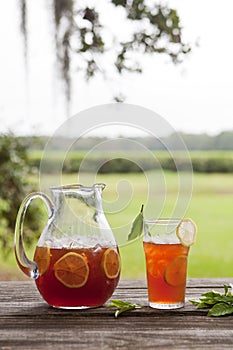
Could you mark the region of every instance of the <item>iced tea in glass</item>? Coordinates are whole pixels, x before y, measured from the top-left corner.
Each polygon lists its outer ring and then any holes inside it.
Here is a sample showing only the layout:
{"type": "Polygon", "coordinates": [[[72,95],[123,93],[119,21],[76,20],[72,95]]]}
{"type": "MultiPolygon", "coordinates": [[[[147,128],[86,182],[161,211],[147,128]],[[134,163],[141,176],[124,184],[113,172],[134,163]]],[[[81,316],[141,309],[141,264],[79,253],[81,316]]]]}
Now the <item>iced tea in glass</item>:
{"type": "Polygon", "coordinates": [[[185,298],[186,281],[189,246],[181,244],[181,242],[177,235],[177,228],[180,222],[178,219],[159,219],[155,220],[144,220],[144,238],[143,243],[146,261],[147,274],[148,292],[149,305],[154,308],[163,309],[170,309],[179,308],[184,306],[185,298]]]}

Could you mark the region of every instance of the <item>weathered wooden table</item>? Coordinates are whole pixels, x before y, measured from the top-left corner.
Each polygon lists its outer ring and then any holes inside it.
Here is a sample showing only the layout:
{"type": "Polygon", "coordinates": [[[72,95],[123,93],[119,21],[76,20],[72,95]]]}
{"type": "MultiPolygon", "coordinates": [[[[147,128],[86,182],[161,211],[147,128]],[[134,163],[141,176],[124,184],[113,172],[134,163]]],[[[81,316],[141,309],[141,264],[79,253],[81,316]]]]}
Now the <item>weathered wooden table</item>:
{"type": "Polygon", "coordinates": [[[0,350],[19,349],[65,349],[183,349],[233,349],[233,316],[211,318],[206,316],[206,310],[198,310],[187,300],[200,297],[201,293],[214,289],[223,292],[223,284],[233,283],[233,279],[189,279],[186,292],[187,299],[185,307],[181,309],[166,311],[153,309],[147,306],[147,293],[145,281],[121,281],[112,298],[125,300],[146,305],[143,308],[127,312],[116,319],[114,315],[114,310],[104,307],[80,311],[52,309],[41,298],[33,282],[0,282],[0,350]]]}

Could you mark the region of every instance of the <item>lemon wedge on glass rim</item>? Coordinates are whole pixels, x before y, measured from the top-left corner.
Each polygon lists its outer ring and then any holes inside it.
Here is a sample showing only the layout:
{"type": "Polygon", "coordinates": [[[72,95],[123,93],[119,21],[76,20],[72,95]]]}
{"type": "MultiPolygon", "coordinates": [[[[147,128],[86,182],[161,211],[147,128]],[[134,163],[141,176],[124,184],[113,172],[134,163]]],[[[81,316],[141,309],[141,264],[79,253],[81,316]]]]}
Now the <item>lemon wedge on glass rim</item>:
{"type": "Polygon", "coordinates": [[[195,243],[196,237],[196,230],[197,232],[196,224],[189,218],[185,218],[181,220],[176,229],[176,234],[180,241],[182,245],[189,247],[190,246],[195,243]]]}

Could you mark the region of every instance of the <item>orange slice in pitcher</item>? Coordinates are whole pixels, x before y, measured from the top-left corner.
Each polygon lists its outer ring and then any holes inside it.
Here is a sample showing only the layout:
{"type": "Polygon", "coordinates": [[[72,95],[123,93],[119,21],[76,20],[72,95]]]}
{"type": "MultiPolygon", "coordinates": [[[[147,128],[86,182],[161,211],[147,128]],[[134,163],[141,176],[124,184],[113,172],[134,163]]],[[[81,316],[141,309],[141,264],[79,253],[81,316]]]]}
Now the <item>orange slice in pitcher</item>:
{"type": "Polygon", "coordinates": [[[61,283],[67,287],[72,288],[77,288],[81,287],[85,285],[88,279],[89,273],[89,267],[85,258],[81,255],[73,252],[69,252],[60,258],[54,265],[54,272],[55,276],[61,283]]]}
{"type": "Polygon", "coordinates": [[[188,219],[182,219],[177,227],[176,232],[177,236],[179,239],[182,245],[189,247],[190,246],[195,242],[196,236],[196,225],[191,219],[187,218],[188,219]]]}
{"type": "Polygon", "coordinates": [[[107,278],[112,279],[116,278],[119,274],[120,270],[120,258],[118,253],[115,249],[111,248],[109,248],[104,252],[102,260],[102,266],[105,274],[107,278]]]}
{"type": "Polygon", "coordinates": [[[166,267],[164,275],[165,280],[169,285],[173,286],[177,286],[182,285],[186,283],[187,260],[187,257],[184,255],[179,255],[181,256],[178,256],[170,262],[168,266],[166,267]]]}
{"type": "Polygon", "coordinates": [[[45,274],[48,269],[50,262],[50,249],[49,245],[45,244],[43,245],[45,246],[37,246],[36,249],[34,257],[34,259],[38,266],[40,276],[45,274]]]}

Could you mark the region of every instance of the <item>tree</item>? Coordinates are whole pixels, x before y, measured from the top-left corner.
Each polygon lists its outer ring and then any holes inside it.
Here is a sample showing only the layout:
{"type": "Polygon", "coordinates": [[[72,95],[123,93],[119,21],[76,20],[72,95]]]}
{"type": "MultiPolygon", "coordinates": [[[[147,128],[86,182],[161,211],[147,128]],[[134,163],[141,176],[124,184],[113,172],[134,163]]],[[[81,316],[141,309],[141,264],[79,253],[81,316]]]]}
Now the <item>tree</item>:
{"type": "MultiPolygon", "coordinates": [[[[29,161],[27,153],[28,144],[21,139],[17,138],[10,134],[0,136],[0,158],[1,162],[0,173],[0,245],[1,251],[7,255],[12,248],[12,240],[17,212],[23,199],[26,194],[35,190],[33,184],[30,182],[29,177],[32,172],[32,168],[29,161]]],[[[36,237],[36,232],[38,232],[41,227],[42,215],[42,210],[37,207],[31,206],[26,217],[25,230],[25,243],[31,243],[36,237]]]]}
{"type": "MultiPolygon", "coordinates": [[[[71,95],[71,67],[74,60],[78,70],[83,72],[87,80],[93,78],[98,72],[107,77],[108,73],[104,68],[104,64],[100,66],[99,61],[111,51],[113,54],[112,67],[118,75],[124,72],[142,72],[143,68],[140,61],[140,55],[151,54],[163,54],[170,57],[171,61],[176,64],[182,61],[184,57],[191,49],[189,45],[182,40],[182,29],[177,11],[155,1],[151,1],[149,5],[147,0],[103,0],[100,2],[96,1],[95,6],[86,6],[82,1],[68,0],[52,0],[50,15],[54,24],[55,30],[55,35],[56,51],[58,66],[66,87],[66,97],[69,102],[71,95]],[[127,30],[124,40],[119,38],[116,33],[111,34],[111,39],[109,39],[110,32],[101,20],[101,11],[103,11],[103,3],[114,10],[121,9],[123,19],[127,26],[127,30]],[[108,32],[108,41],[106,38],[106,32],[108,32]]],[[[24,39],[25,58],[27,55],[27,0],[19,0],[21,11],[21,27],[24,39]]],[[[122,97],[116,97],[120,102],[122,97]]]]}

